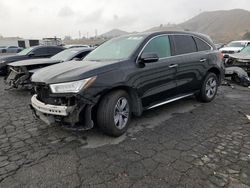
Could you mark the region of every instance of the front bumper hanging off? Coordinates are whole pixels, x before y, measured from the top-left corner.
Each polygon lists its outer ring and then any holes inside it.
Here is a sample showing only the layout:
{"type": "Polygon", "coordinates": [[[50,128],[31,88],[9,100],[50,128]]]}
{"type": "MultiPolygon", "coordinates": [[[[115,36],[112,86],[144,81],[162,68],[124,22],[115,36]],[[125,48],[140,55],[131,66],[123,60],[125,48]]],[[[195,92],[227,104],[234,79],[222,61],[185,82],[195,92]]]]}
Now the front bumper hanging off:
{"type": "Polygon", "coordinates": [[[47,124],[50,125],[58,123],[69,129],[86,130],[93,128],[93,123],[91,115],[92,109],[92,105],[83,105],[80,107],[76,106],[78,105],[70,106],[62,106],[56,105],[46,104],[42,102],[37,99],[37,95],[33,95],[31,99],[31,104],[30,106],[34,113],[36,117],[37,117],[47,124]],[[83,121],[79,123],[80,119],[83,119],[83,121]],[[81,117],[78,116],[83,115],[84,117],[79,118],[81,117]]]}

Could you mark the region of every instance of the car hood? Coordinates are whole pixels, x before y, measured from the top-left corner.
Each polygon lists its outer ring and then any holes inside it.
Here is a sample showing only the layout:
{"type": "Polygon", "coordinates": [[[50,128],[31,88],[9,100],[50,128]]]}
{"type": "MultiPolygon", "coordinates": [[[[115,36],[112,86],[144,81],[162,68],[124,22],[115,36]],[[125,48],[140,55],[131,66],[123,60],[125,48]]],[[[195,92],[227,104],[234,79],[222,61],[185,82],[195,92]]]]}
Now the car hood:
{"type": "Polygon", "coordinates": [[[70,62],[66,62],[50,66],[42,69],[35,72],[31,79],[33,81],[31,82],[36,82],[49,84],[54,83],[59,83],[75,81],[87,78],[94,76],[98,76],[98,75],[115,69],[119,66],[117,62],[117,61],[108,61],[103,62],[87,61],[68,61],[70,62]]]}
{"type": "Polygon", "coordinates": [[[231,58],[238,59],[250,60],[250,54],[247,54],[240,53],[236,54],[230,55],[231,58]]]}
{"type": "Polygon", "coordinates": [[[61,61],[59,60],[54,60],[50,58],[43,58],[39,59],[35,59],[23,60],[17,62],[11,63],[8,65],[16,67],[21,66],[25,66],[40,65],[49,64],[47,65],[52,64],[58,63],[61,61]]]}
{"type": "Polygon", "coordinates": [[[17,61],[27,59],[30,57],[23,55],[4,55],[6,56],[1,56],[0,58],[0,62],[1,64],[4,60],[6,63],[14,62],[12,61],[17,61]]]}
{"type": "Polygon", "coordinates": [[[224,47],[219,50],[221,51],[232,51],[237,52],[242,50],[244,48],[242,47],[224,47]]]}

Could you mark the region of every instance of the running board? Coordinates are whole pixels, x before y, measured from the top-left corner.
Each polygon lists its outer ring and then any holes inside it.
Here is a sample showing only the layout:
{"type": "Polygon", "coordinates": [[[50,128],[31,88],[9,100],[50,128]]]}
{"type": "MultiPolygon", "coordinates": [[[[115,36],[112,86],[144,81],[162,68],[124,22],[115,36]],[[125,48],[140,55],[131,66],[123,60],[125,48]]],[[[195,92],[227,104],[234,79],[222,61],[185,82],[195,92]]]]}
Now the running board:
{"type": "Polygon", "coordinates": [[[163,102],[159,103],[147,108],[147,110],[155,108],[162,105],[176,101],[193,95],[195,94],[193,93],[185,95],[179,97],[168,100],[163,102]]]}

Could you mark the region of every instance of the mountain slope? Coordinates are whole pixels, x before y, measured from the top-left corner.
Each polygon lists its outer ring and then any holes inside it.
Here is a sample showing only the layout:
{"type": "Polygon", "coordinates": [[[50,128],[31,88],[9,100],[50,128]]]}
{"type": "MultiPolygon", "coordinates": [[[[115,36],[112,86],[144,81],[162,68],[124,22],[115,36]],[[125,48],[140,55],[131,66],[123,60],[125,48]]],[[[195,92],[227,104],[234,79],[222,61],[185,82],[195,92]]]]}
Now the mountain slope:
{"type": "Polygon", "coordinates": [[[107,38],[111,38],[120,36],[128,34],[128,32],[117,29],[114,29],[101,35],[102,37],[107,38]]]}
{"type": "Polygon", "coordinates": [[[152,28],[146,31],[157,31],[182,30],[186,30],[203,33],[208,35],[212,38],[217,42],[228,42],[228,41],[241,39],[244,34],[248,31],[250,31],[250,12],[245,10],[239,9],[234,9],[232,10],[222,10],[218,11],[204,12],[198,15],[183,23],[176,25],[169,25],[157,27],[152,28]]]}
{"type": "Polygon", "coordinates": [[[179,25],[179,26],[185,30],[187,30],[199,32],[204,33],[209,35],[216,40],[221,41],[226,41],[239,39],[248,31],[250,31],[250,12],[245,10],[237,9],[233,9],[235,10],[221,11],[205,12],[200,14],[197,16],[179,25]]]}

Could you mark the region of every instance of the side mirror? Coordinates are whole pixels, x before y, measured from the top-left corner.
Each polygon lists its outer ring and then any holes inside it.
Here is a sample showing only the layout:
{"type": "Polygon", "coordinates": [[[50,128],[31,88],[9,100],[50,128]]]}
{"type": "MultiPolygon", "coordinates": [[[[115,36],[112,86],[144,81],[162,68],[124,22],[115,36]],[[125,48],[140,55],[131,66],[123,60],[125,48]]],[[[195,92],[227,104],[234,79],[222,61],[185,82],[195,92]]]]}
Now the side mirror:
{"type": "Polygon", "coordinates": [[[80,61],[82,59],[80,58],[73,58],[74,61],[80,61]]]}
{"type": "Polygon", "coordinates": [[[224,57],[225,58],[229,58],[229,55],[228,54],[224,54],[223,58],[224,57]]]}
{"type": "Polygon", "coordinates": [[[35,53],[33,52],[31,52],[27,55],[30,57],[35,56],[35,53]]]}
{"type": "Polygon", "coordinates": [[[158,61],[159,59],[159,58],[158,54],[154,53],[143,53],[140,58],[140,61],[143,63],[153,63],[158,61]]]}

